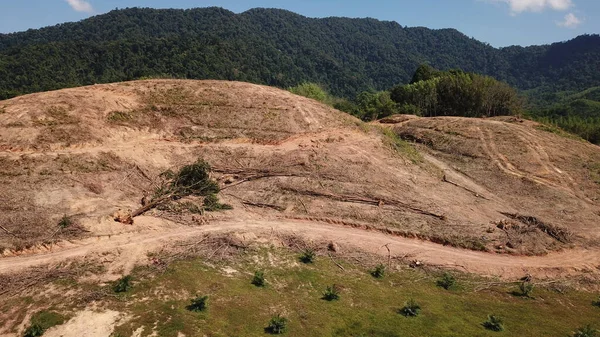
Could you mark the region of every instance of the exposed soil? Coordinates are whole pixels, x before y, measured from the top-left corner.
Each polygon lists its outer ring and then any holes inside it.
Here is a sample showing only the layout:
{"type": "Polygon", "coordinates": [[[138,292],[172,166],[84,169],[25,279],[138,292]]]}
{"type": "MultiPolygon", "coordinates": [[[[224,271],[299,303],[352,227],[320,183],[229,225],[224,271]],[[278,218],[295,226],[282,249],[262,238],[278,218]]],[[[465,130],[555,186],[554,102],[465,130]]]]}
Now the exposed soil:
{"type": "Polygon", "coordinates": [[[520,274],[524,271],[557,274],[597,270],[600,215],[599,147],[540,130],[536,123],[512,119],[419,118],[414,116],[397,116],[382,123],[366,124],[319,103],[273,88],[238,82],[208,81],[151,80],[85,87],[24,96],[1,102],[7,112],[0,115],[0,246],[5,258],[0,259],[0,273],[100,251],[123,249],[132,254],[127,269],[150,248],[165,244],[171,240],[208,231],[229,230],[266,230],[273,227],[310,236],[323,235],[368,250],[378,249],[383,241],[396,242],[398,251],[418,249],[418,255],[434,264],[461,266],[473,272],[494,275],[520,274]],[[163,171],[191,163],[200,158],[207,159],[223,189],[220,198],[234,206],[234,210],[210,216],[220,222],[197,228],[205,219],[183,212],[153,211],[128,226],[112,221],[115,211],[137,209],[143,196],[152,194],[157,176],[163,171]],[[418,141],[418,156],[393,145],[396,140],[385,133],[383,128],[391,128],[403,138],[418,141]],[[72,220],[68,227],[59,225],[65,215],[72,220]],[[318,220],[358,227],[329,226],[318,220]],[[449,246],[489,251],[485,253],[458,249],[449,246]],[[524,258],[519,255],[548,255],[524,258]]]}
{"type": "MultiPolygon", "coordinates": [[[[40,254],[0,258],[0,273],[10,273],[25,270],[30,267],[58,263],[67,259],[98,256],[105,256],[105,252],[112,253],[109,270],[117,270],[120,275],[128,273],[136,263],[148,263],[147,253],[171,242],[202,236],[206,234],[235,233],[251,242],[258,238],[276,234],[281,235],[292,234],[308,240],[319,242],[330,241],[345,247],[381,255],[408,256],[425,264],[448,268],[459,269],[465,272],[511,280],[530,274],[538,279],[561,278],[586,273],[598,274],[600,266],[600,251],[583,249],[578,248],[551,253],[545,256],[515,256],[474,251],[451,247],[415,239],[392,236],[379,232],[310,221],[274,219],[270,220],[248,220],[238,221],[226,220],[216,221],[209,225],[191,228],[186,226],[174,227],[167,231],[149,231],[142,233],[129,233],[108,237],[79,240],[66,245],[54,247],[51,251],[40,254]],[[384,246],[389,246],[389,253],[384,246]]],[[[149,217],[142,217],[139,222],[144,223],[157,221],[149,217]]]]}

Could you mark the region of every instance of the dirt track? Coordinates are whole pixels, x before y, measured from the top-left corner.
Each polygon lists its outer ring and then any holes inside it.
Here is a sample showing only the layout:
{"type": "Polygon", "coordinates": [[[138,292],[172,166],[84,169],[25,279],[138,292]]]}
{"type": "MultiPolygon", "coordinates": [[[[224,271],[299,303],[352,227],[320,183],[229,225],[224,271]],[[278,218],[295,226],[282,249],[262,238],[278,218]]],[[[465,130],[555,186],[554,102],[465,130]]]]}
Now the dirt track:
{"type": "Polygon", "coordinates": [[[250,220],[248,221],[218,221],[202,227],[180,227],[174,230],[124,234],[108,237],[91,238],[70,243],[62,247],[56,247],[50,251],[42,254],[14,257],[0,259],[0,273],[16,272],[30,267],[61,262],[71,259],[109,252],[119,251],[121,256],[125,256],[130,268],[136,262],[134,258],[144,259],[147,251],[173,241],[188,239],[205,234],[234,231],[238,233],[253,233],[263,236],[288,233],[296,234],[306,239],[318,241],[331,240],[343,246],[384,255],[388,254],[383,245],[387,245],[394,256],[405,256],[422,261],[427,264],[457,269],[472,273],[509,279],[523,276],[528,273],[540,278],[553,278],[599,271],[600,251],[583,250],[579,249],[553,253],[546,256],[528,257],[520,257],[471,251],[445,246],[423,241],[390,236],[381,233],[315,222],[284,220],[250,220]]]}

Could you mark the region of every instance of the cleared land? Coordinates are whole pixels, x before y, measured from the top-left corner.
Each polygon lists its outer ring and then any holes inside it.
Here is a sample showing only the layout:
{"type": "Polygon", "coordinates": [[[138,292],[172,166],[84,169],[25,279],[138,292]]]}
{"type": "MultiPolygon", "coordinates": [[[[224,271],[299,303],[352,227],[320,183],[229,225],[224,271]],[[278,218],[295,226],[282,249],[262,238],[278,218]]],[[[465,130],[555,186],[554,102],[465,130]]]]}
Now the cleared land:
{"type": "MultiPolygon", "coordinates": [[[[85,87],[24,96],[0,102],[0,245],[0,273],[7,275],[32,274],[30,268],[90,262],[101,269],[72,278],[94,282],[111,281],[132,271],[137,264],[151,264],[146,254],[183,239],[224,232],[264,237],[273,232],[316,241],[328,240],[346,246],[350,251],[407,258],[440,267],[513,281],[529,273],[537,280],[575,280],[578,288],[595,289],[600,271],[600,151],[598,147],[535,123],[514,118],[487,119],[394,117],[370,125],[316,102],[273,88],[237,82],[153,80],[85,87]],[[209,162],[222,190],[218,197],[235,208],[225,212],[194,214],[192,205],[202,205],[202,199],[186,198],[169,206],[151,210],[128,225],[114,222],[114,212],[135,210],[154,193],[161,173],[195,162],[199,157],[209,162]]],[[[53,279],[40,276],[29,281],[1,284],[0,296],[26,297],[32,285],[53,279]]],[[[31,305],[18,324],[28,321],[36,306],[31,305]]],[[[21,330],[11,322],[0,333],[21,330]]]]}

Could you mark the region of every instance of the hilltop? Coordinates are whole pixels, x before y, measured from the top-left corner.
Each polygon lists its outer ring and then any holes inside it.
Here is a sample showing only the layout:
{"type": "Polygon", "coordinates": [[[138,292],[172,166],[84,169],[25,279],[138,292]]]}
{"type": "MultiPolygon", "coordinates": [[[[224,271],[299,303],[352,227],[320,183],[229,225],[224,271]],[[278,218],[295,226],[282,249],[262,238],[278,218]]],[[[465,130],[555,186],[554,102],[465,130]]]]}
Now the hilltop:
{"type": "Polygon", "coordinates": [[[600,250],[600,148],[559,130],[515,117],[474,118],[395,115],[369,124],[313,100],[275,88],[240,82],[177,80],[148,80],[89,86],[34,94],[0,101],[0,332],[1,336],[22,336],[26,330],[47,329],[45,336],[194,336],[203,334],[261,336],[269,319],[279,314],[289,318],[289,334],[301,336],[380,334],[395,336],[400,329],[411,334],[472,335],[487,333],[482,324],[488,313],[501,313],[508,331],[527,336],[567,333],[598,317],[590,291],[598,289],[600,250]],[[120,215],[147,205],[147,200],[161,191],[160,181],[201,158],[211,165],[210,176],[220,187],[217,199],[233,208],[209,213],[201,197],[180,197],[122,224],[120,215]],[[419,318],[406,318],[398,312],[412,298],[423,307],[419,318]],[[200,313],[189,310],[191,297],[208,295],[208,310],[200,313]],[[333,303],[323,299],[326,286],[339,291],[340,300],[333,303]],[[264,271],[266,287],[255,286],[252,276],[260,278],[264,271]],[[536,285],[533,295],[514,289],[536,285]],[[454,281],[446,290],[438,283],[445,278],[454,281]],[[376,277],[374,266],[386,272],[376,277]],[[315,262],[303,264],[308,255],[315,262]]]}
{"type": "Polygon", "coordinates": [[[84,87],[24,96],[0,102],[5,112],[0,115],[2,201],[2,223],[14,236],[3,236],[0,243],[10,253],[67,233],[54,233],[56,224],[63,215],[73,215],[89,235],[106,235],[124,230],[123,226],[114,222],[111,215],[118,209],[137,209],[141,197],[151,194],[161,172],[203,159],[213,166],[217,179],[226,191],[222,198],[235,207],[235,217],[245,218],[250,214],[338,223],[385,231],[399,236],[412,237],[468,249],[526,254],[542,254],[571,247],[587,247],[598,240],[600,153],[597,147],[586,142],[561,136],[534,122],[510,118],[491,119],[392,117],[380,123],[365,123],[322,104],[278,89],[239,82],[162,80],[153,80],[84,87]],[[402,139],[415,140],[417,148],[402,139]]]}
{"type": "Polygon", "coordinates": [[[383,90],[400,83],[407,83],[419,64],[428,63],[441,70],[456,68],[493,76],[523,90],[536,88],[544,91],[583,90],[600,83],[596,69],[600,68],[600,36],[584,35],[569,41],[542,46],[494,48],[452,29],[433,30],[421,27],[404,27],[398,23],[366,19],[333,18],[315,19],[278,9],[255,9],[239,14],[215,7],[185,10],[137,8],[118,10],[77,22],[12,34],[0,34],[0,98],[7,98],[22,94],[99,83],[115,82],[153,76],[196,79],[238,80],[286,88],[305,81],[321,83],[337,96],[353,97],[361,91],[370,89],[383,90]]]}

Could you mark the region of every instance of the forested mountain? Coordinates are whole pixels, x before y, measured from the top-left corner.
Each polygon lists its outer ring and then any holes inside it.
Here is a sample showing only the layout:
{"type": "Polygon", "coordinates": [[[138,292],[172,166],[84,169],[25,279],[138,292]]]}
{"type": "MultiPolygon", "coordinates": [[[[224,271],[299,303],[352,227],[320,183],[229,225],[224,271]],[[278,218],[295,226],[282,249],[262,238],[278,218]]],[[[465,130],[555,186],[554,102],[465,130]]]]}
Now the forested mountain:
{"type": "Polygon", "coordinates": [[[573,40],[546,46],[496,48],[468,37],[453,29],[433,30],[425,28],[406,28],[397,23],[366,19],[331,18],[313,19],[278,9],[255,9],[239,14],[219,8],[206,8],[186,10],[162,10],[133,8],[113,11],[83,21],[12,34],[0,34],[0,99],[26,93],[97,83],[129,80],[149,76],[167,76],[180,78],[240,80],[282,87],[288,87],[307,81],[321,83],[334,95],[351,97],[366,89],[384,90],[397,84],[409,82],[416,68],[424,62],[442,70],[455,68],[493,76],[521,89],[541,88],[545,91],[582,90],[600,83],[600,35],[581,36],[573,40]]]}

